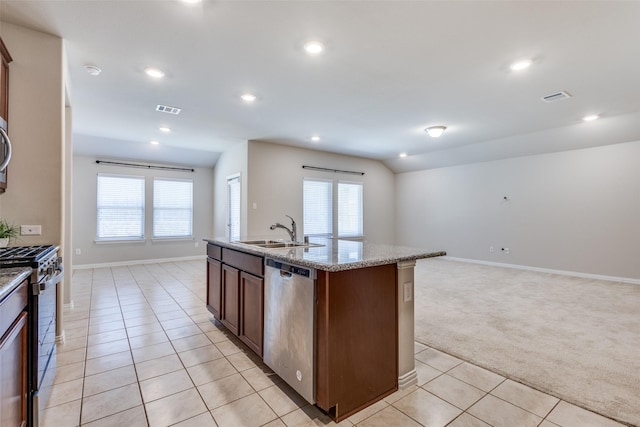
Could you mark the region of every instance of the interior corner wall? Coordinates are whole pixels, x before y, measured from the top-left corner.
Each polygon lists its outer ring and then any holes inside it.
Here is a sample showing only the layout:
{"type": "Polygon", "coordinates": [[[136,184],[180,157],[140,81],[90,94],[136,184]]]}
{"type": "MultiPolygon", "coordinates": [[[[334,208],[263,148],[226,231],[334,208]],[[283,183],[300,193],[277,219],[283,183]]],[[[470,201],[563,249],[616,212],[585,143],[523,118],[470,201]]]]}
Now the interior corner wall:
{"type": "Polygon", "coordinates": [[[287,238],[287,234],[282,230],[270,231],[269,226],[277,221],[289,225],[286,215],[292,216],[299,225],[299,233],[303,233],[303,181],[304,177],[363,182],[364,233],[368,242],[391,244],[395,244],[395,207],[395,175],[380,161],[368,159],[250,140],[248,151],[249,184],[248,189],[248,227],[246,236],[253,237],[287,238]],[[365,172],[363,176],[302,169],[303,164],[333,169],[365,172]]]}
{"type": "Polygon", "coordinates": [[[214,187],[213,192],[214,197],[213,208],[213,235],[208,237],[228,237],[229,234],[227,225],[228,221],[227,214],[228,205],[227,194],[227,177],[236,174],[240,174],[241,186],[241,235],[246,235],[247,225],[247,157],[248,143],[245,142],[234,145],[223,153],[215,164],[213,183],[214,187]]]}
{"type": "Polygon", "coordinates": [[[1,217],[16,225],[42,225],[42,234],[38,236],[20,236],[15,245],[60,244],[62,237],[62,205],[64,114],[65,105],[63,79],[63,42],[60,38],[3,22],[1,35],[13,59],[9,66],[9,107],[8,132],[13,143],[13,156],[8,168],[8,190],[0,196],[2,205],[1,217]]]}
{"type": "Polygon", "coordinates": [[[428,247],[447,251],[449,256],[476,260],[605,276],[640,279],[640,264],[637,257],[640,252],[640,141],[606,146],[400,174],[396,175],[397,219],[398,244],[428,247]],[[510,248],[507,255],[501,248],[510,248]]]}
{"type": "Polygon", "coordinates": [[[212,231],[213,181],[213,168],[195,168],[195,172],[186,172],[146,169],[137,169],[128,167],[97,164],[95,157],[74,156],[73,163],[73,245],[74,251],[73,266],[127,263],[139,261],[158,260],[200,256],[206,253],[205,245],[202,239],[211,235],[212,231]],[[145,231],[146,239],[143,243],[133,242],[95,243],[97,224],[97,173],[108,173],[145,176],[145,231]],[[152,240],[152,191],[152,182],[154,177],[193,179],[193,239],[166,239],[152,240]],[[75,253],[79,248],[80,254],[75,253]]]}

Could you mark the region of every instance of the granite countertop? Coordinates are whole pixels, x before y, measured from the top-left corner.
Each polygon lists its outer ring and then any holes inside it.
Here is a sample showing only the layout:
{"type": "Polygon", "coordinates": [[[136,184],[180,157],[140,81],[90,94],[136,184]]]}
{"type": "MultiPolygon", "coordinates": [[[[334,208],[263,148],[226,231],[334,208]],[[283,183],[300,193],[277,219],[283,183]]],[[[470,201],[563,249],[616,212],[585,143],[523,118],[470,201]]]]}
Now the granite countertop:
{"type": "MultiPolygon", "coordinates": [[[[206,238],[202,240],[221,246],[242,251],[248,253],[268,257],[298,265],[309,267],[332,272],[362,268],[432,257],[444,256],[447,252],[402,246],[379,244],[350,240],[322,238],[311,238],[310,243],[320,246],[304,247],[274,248],[267,248],[230,241],[225,238],[206,238]]],[[[242,239],[246,240],[259,240],[257,239],[242,239]]]]}
{"type": "Polygon", "coordinates": [[[15,267],[11,268],[6,268],[0,269],[0,302],[15,289],[24,279],[28,278],[32,271],[32,267],[15,267]]]}

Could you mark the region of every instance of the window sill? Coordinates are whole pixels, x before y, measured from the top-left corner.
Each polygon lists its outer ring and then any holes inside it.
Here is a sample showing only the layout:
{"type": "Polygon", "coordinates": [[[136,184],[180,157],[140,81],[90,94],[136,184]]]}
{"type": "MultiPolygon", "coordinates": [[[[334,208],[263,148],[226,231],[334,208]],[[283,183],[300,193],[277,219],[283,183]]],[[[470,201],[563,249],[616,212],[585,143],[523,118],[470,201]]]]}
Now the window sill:
{"type": "Polygon", "coordinates": [[[195,240],[193,236],[188,236],[190,237],[155,237],[151,239],[152,244],[153,243],[164,243],[183,242],[191,242],[195,240]]]}
{"type": "Polygon", "coordinates": [[[94,243],[99,245],[120,244],[125,244],[129,243],[136,244],[142,244],[146,243],[146,239],[144,238],[141,239],[137,238],[126,239],[124,238],[120,238],[118,239],[102,239],[98,240],[98,239],[94,240],[94,243]]]}
{"type": "Polygon", "coordinates": [[[339,236],[338,239],[343,240],[360,241],[364,241],[366,237],[367,236],[362,235],[358,235],[352,236],[354,235],[350,235],[346,236],[339,236]]]}

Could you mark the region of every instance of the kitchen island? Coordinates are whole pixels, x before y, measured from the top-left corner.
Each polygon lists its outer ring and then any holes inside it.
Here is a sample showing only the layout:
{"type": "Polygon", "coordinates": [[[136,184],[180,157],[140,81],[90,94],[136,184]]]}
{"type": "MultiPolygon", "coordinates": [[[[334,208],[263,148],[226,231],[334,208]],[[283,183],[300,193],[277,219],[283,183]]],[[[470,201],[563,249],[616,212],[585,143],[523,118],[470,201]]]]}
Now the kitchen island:
{"type": "MultiPolygon", "coordinates": [[[[398,390],[417,383],[414,359],[414,325],[413,272],[416,259],[446,255],[443,251],[436,251],[339,239],[312,239],[309,245],[273,247],[279,244],[256,245],[261,241],[233,242],[223,238],[207,239],[207,306],[217,319],[261,357],[263,356],[265,336],[264,332],[265,280],[274,280],[265,274],[265,259],[313,270],[315,293],[315,312],[313,316],[313,354],[314,398],[309,400],[337,421],[341,420],[398,390]]],[[[296,390],[296,374],[292,379],[282,377],[296,390]]],[[[298,381],[303,376],[298,370],[298,381]]]]}

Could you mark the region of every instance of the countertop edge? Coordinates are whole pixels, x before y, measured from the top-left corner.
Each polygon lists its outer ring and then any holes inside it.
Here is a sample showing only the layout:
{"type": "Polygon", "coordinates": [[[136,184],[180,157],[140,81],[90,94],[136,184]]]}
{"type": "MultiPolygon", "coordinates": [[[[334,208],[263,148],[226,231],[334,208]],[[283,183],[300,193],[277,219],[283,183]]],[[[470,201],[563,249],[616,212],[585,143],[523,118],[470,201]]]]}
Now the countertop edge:
{"type": "MultiPolygon", "coordinates": [[[[255,255],[272,258],[281,261],[294,263],[298,265],[317,269],[332,272],[344,271],[390,264],[415,260],[443,256],[447,255],[445,251],[428,251],[420,252],[419,248],[412,248],[419,252],[414,254],[388,257],[381,257],[373,260],[359,261],[348,263],[330,264],[311,261],[292,256],[282,253],[280,249],[271,249],[256,247],[249,245],[231,242],[223,239],[211,238],[203,238],[203,241],[223,247],[236,250],[255,255]]],[[[391,247],[394,245],[384,245],[391,247]]]]}
{"type": "Polygon", "coordinates": [[[32,267],[14,267],[10,268],[2,269],[2,274],[0,274],[0,303],[7,296],[16,288],[26,279],[27,279],[32,272],[32,267]]]}

